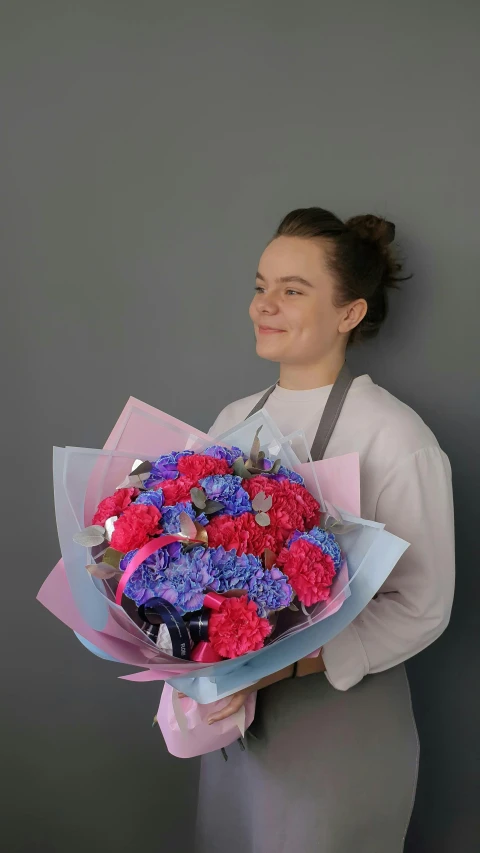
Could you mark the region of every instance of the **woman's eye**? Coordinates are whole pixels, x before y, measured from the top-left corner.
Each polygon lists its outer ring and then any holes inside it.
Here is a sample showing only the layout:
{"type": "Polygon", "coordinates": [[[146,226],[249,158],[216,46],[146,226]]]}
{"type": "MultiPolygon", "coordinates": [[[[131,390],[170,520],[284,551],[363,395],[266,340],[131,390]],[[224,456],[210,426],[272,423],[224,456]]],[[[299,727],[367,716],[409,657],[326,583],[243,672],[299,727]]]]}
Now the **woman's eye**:
{"type": "Polygon", "coordinates": [[[286,291],[287,295],[301,295],[299,291],[289,289],[289,290],[286,291]]]}
{"type": "Polygon", "coordinates": [[[260,293],[264,292],[264,288],[260,286],[256,285],[258,286],[255,286],[255,291],[256,293],[260,293]]]}

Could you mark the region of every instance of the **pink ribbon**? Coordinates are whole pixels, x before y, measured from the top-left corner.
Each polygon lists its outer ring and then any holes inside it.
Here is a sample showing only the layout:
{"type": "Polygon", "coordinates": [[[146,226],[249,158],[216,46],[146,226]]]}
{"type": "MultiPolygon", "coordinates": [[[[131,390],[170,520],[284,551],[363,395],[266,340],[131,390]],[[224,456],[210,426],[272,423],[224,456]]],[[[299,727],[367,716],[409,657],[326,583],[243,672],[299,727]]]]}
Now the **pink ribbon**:
{"type": "Polygon", "coordinates": [[[219,611],[221,607],[225,600],[225,597],[215,592],[211,591],[205,594],[203,606],[206,608],[217,611],[219,611]]]}
{"type": "MultiPolygon", "coordinates": [[[[115,598],[116,604],[120,605],[126,584],[135,571],[141,564],[146,559],[161,548],[177,541],[185,541],[184,538],[178,535],[169,535],[165,534],[150,540],[148,543],[141,547],[130,561],[127,568],[123,572],[117,588],[115,598]]],[[[188,540],[191,541],[198,541],[196,540],[188,540]]]]}
{"type": "Polygon", "coordinates": [[[202,663],[215,663],[224,659],[216,652],[208,641],[202,641],[196,645],[191,654],[191,660],[202,663]]]}

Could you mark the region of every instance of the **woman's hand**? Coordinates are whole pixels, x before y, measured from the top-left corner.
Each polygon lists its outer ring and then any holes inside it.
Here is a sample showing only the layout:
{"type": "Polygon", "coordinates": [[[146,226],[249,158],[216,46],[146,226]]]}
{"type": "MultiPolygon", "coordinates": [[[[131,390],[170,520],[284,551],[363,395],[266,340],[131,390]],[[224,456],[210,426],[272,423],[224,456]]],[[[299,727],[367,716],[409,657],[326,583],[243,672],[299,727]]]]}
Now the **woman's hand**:
{"type": "MultiPolygon", "coordinates": [[[[225,708],[209,717],[208,722],[210,724],[227,718],[238,711],[244,704],[249,694],[271,685],[279,681],[292,677],[294,668],[293,665],[291,665],[263,679],[257,683],[232,695],[229,702],[225,708]]],[[[297,678],[324,671],[325,667],[321,653],[315,658],[304,658],[297,663],[297,678]]]]}

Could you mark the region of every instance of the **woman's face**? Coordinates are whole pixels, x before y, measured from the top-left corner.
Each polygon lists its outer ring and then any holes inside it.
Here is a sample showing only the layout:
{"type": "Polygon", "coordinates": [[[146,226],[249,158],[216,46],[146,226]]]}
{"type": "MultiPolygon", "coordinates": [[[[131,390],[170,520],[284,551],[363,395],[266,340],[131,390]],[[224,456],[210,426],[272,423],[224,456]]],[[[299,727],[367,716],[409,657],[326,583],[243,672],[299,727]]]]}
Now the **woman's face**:
{"type": "Polygon", "coordinates": [[[320,240],[281,236],[275,239],[268,245],[260,259],[256,284],[256,292],[250,307],[250,316],[254,324],[257,344],[257,353],[260,357],[285,364],[315,364],[338,347],[346,345],[348,329],[343,330],[346,308],[336,308],[333,302],[335,282],[327,264],[325,249],[320,240]]]}

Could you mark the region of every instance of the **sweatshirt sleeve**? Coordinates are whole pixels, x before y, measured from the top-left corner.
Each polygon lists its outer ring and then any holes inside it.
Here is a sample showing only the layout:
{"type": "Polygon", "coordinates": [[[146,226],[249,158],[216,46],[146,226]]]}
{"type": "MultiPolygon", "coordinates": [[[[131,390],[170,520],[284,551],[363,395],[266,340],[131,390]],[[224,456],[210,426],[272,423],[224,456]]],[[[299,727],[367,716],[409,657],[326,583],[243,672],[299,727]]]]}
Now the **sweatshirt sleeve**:
{"type": "Polygon", "coordinates": [[[398,464],[388,476],[381,488],[377,503],[376,520],[384,523],[387,530],[409,542],[410,546],[395,567],[377,595],[348,627],[324,646],[323,655],[327,678],[336,689],[346,690],[356,684],[367,674],[380,672],[404,661],[422,650],[440,636],[449,621],[454,589],[454,533],[451,473],[448,459],[440,449],[434,446],[417,451],[398,464]]]}

